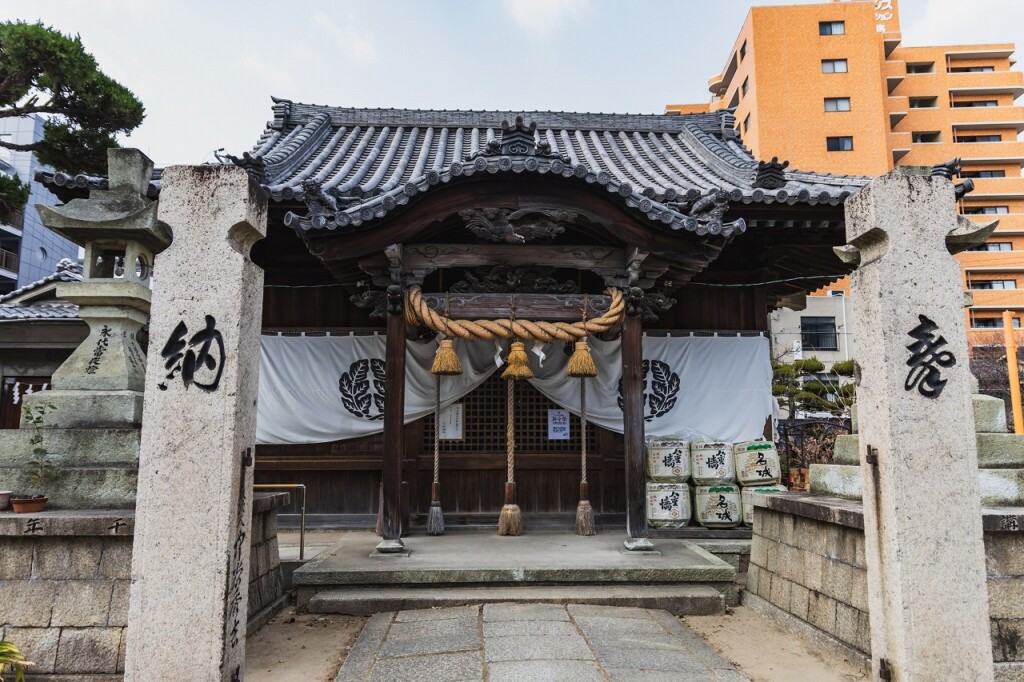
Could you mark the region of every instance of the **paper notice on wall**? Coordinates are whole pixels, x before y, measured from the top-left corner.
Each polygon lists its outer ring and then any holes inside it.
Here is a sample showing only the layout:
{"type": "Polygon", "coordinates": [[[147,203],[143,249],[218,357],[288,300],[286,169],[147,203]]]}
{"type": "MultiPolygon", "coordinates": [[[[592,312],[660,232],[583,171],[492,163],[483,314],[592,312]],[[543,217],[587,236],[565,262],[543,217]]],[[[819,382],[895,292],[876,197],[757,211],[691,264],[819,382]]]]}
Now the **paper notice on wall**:
{"type": "Polygon", "coordinates": [[[562,409],[548,409],[548,440],[570,440],[569,411],[562,409]]]}
{"type": "Polygon", "coordinates": [[[455,403],[442,409],[440,413],[439,426],[439,440],[463,440],[463,403],[455,403]]]}

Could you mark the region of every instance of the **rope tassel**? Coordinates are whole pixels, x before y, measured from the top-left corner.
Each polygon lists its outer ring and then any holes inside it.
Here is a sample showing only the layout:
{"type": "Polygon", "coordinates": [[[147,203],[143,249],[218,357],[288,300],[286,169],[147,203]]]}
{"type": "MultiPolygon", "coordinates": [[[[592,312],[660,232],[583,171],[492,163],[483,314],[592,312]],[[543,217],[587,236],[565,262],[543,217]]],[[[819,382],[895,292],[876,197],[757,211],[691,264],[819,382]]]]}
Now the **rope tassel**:
{"type": "MultiPolygon", "coordinates": [[[[521,536],[523,531],[522,513],[516,502],[516,492],[514,476],[515,436],[515,381],[510,378],[507,382],[507,423],[506,427],[507,443],[507,481],[505,485],[505,503],[499,516],[498,529],[499,536],[521,536]]],[[[520,348],[523,344],[519,343],[520,348]]]]}
{"type": "Polygon", "coordinates": [[[434,447],[433,476],[431,502],[427,522],[427,533],[435,536],[444,534],[445,528],[443,513],[440,500],[440,484],[439,480],[440,466],[440,439],[439,435],[440,425],[441,393],[441,381],[440,376],[435,375],[435,400],[434,423],[434,447]]]}
{"type": "Polygon", "coordinates": [[[587,479],[587,424],[586,401],[586,379],[580,377],[580,394],[581,408],[580,412],[581,466],[580,499],[578,503],[576,517],[576,534],[583,536],[591,536],[596,534],[594,511],[589,500],[589,487],[587,479]]]}

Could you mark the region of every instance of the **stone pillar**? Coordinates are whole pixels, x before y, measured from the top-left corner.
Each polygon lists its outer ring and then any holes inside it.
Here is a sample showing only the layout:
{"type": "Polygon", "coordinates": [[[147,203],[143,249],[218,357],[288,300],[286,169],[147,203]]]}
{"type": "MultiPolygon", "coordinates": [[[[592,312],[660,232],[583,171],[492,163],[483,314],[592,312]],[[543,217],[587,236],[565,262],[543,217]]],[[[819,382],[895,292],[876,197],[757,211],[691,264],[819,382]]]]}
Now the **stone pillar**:
{"type": "Polygon", "coordinates": [[[159,221],[173,233],[173,243],[157,258],[140,460],[125,680],[141,682],[182,674],[194,680],[240,680],[244,660],[252,489],[252,461],[255,436],[263,272],[249,260],[250,246],[266,234],[266,196],[243,169],[223,166],[180,166],[168,168],[162,176],[159,221]]]}
{"type": "Polygon", "coordinates": [[[947,248],[947,239],[966,230],[958,223],[953,188],[948,178],[928,177],[928,168],[900,168],[872,182],[846,203],[847,235],[851,245],[838,250],[843,258],[861,263],[852,278],[853,303],[856,313],[855,342],[860,360],[857,403],[864,490],[864,518],[874,679],[886,668],[895,680],[992,680],[993,671],[977,468],[978,464],[971,406],[971,386],[959,266],[947,248]]]}

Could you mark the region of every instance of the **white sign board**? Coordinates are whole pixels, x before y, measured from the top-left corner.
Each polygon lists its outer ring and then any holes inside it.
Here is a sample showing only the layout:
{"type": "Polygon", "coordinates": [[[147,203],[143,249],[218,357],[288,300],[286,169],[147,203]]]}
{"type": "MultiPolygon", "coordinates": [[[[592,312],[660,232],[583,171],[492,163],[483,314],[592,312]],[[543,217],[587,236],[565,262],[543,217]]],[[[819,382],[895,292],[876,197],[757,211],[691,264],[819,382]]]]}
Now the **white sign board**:
{"type": "Polygon", "coordinates": [[[462,403],[455,403],[441,410],[439,424],[439,440],[463,440],[463,407],[462,403]]]}
{"type": "Polygon", "coordinates": [[[548,440],[570,440],[570,423],[568,410],[560,409],[548,409],[548,440]]]}

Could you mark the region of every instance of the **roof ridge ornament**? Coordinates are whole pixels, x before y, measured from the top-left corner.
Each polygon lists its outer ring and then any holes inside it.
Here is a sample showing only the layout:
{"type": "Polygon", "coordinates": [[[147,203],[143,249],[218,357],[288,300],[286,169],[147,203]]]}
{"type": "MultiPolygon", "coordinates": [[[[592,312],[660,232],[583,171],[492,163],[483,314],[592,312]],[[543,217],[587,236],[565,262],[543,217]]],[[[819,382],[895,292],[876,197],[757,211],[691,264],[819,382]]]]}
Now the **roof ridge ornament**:
{"type": "MultiPolygon", "coordinates": [[[[961,173],[961,158],[958,157],[945,162],[933,165],[930,173],[932,177],[943,177],[951,180],[954,176],[959,177],[961,173]]],[[[973,191],[975,187],[973,180],[965,177],[964,182],[958,185],[954,185],[955,198],[958,202],[967,194],[973,191]]]]}
{"type": "Polygon", "coordinates": [[[730,192],[722,189],[714,189],[694,203],[684,223],[688,228],[693,229],[699,235],[707,234],[729,236],[742,233],[746,230],[746,223],[744,219],[740,218],[730,222],[723,222],[724,215],[729,209],[730,192]]]}
{"type": "Polygon", "coordinates": [[[784,186],[787,182],[784,171],[790,165],[789,161],[779,162],[778,157],[776,156],[769,161],[759,161],[753,178],[752,187],[773,190],[784,186]]]}
{"type": "Polygon", "coordinates": [[[735,108],[729,108],[718,111],[720,128],[719,133],[723,141],[739,140],[740,136],[736,128],[735,108]]]}
{"type": "Polygon", "coordinates": [[[568,156],[554,152],[549,141],[537,134],[537,123],[531,119],[528,123],[522,115],[517,115],[511,124],[506,118],[501,125],[501,136],[490,139],[483,148],[474,153],[465,155],[465,161],[472,161],[479,157],[517,156],[524,157],[537,157],[558,159],[566,163],[572,163],[568,156]]]}

